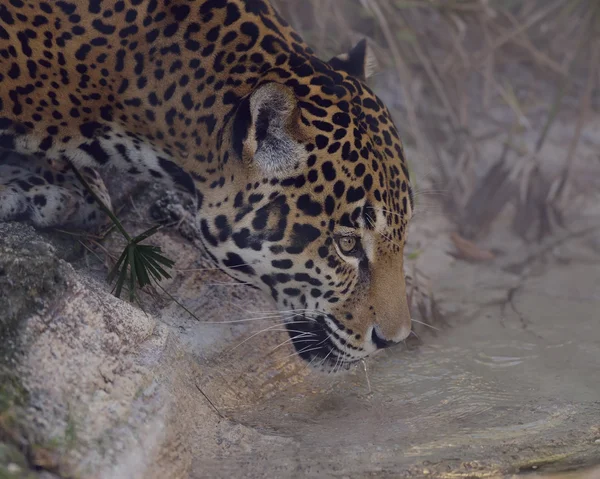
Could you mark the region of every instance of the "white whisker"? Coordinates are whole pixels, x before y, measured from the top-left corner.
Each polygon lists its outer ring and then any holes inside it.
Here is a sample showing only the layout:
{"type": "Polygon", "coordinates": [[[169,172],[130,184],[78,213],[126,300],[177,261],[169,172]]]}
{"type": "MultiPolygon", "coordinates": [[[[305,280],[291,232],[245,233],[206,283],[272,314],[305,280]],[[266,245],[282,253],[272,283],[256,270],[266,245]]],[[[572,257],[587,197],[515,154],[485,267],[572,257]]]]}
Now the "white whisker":
{"type": "Polygon", "coordinates": [[[212,321],[202,322],[202,324],[229,324],[246,322],[255,321],[275,319],[279,319],[282,315],[271,315],[269,316],[265,316],[253,318],[246,318],[234,320],[220,321],[212,321]]]}
{"type": "Polygon", "coordinates": [[[411,319],[411,321],[416,323],[424,325],[424,326],[428,327],[437,331],[441,331],[442,330],[436,327],[421,321],[413,319],[411,319]]]}
{"type": "Polygon", "coordinates": [[[309,352],[321,349],[321,346],[313,347],[315,345],[311,345],[309,346],[313,349],[307,349],[308,347],[293,353],[294,354],[289,355],[282,359],[287,359],[300,354],[303,353],[309,352]]]}
{"type": "Polygon", "coordinates": [[[279,313],[279,314],[291,312],[299,312],[316,311],[318,310],[310,309],[303,309],[281,310],[274,310],[252,311],[248,311],[241,306],[240,306],[236,304],[231,305],[242,311],[245,313],[252,314],[260,314],[279,313]]]}
{"type": "MultiPolygon", "coordinates": [[[[306,312],[302,312],[302,310],[290,310],[288,311],[273,311],[272,313],[268,312],[263,316],[251,318],[246,318],[233,320],[223,321],[213,321],[201,322],[204,324],[232,324],[246,322],[265,320],[278,319],[284,318],[284,320],[293,318],[298,317],[303,317],[309,320],[305,322],[315,321],[314,318],[309,317],[306,312]],[[294,314],[287,314],[289,313],[296,313],[294,314]]],[[[251,314],[255,312],[249,311],[244,312],[251,314]]],[[[301,322],[296,320],[293,322],[301,322]]],[[[259,312],[262,314],[264,312],[259,312]]]]}
{"type": "Polygon", "coordinates": [[[309,368],[318,356],[316,354],[306,366],[304,369],[305,370],[309,368]]]}
{"type": "Polygon", "coordinates": [[[339,364],[341,359],[341,355],[336,354],[337,356],[336,364],[335,365],[332,371],[334,375],[336,373],[336,369],[338,365],[339,364]]]}
{"type": "MultiPolygon", "coordinates": [[[[289,330],[286,328],[281,328],[281,324],[278,323],[255,333],[250,336],[238,344],[233,348],[224,352],[229,353],[236,349],[242,345],[256,336],[264,332],[270,331],[287,332],[294,332],[305,333],[305,331],[299,331],[289,330]]],[[[315,333],[310,333],[313,334],[315,333]]]]}
{"type": "Polygon", "coordinates": [[[401,247],[401,245],[393,240],[393,239],[381,232],[376,231],[376,227],[371,218],[367,216],[367,220],[371,225],[376,232],[385,239],[389,242],[399,247],[401,247]]]}
{"type": "MultiPolygon", "coordinates": [[[[214,271],[218,270],[221,271],[225,268],[223,267],[216,266],[214,267],[197,268],[183,269],[175,269],[175,271],[182,272],[195,272],[210,271],[214,271]]],[[[240,264],[238,265],[233,266],[229,267],[226,268],[230,269],[241,268],[249,266],[253,266],[250,264],[240,264]]]]}
{"type": "MultiPolygon", "coordinates": [[[[310,333],[303,333],[293,338],[289,338],[285,341],[281,343],[270,351],[267,355],[269,355],[281,347],[299,338],[303,338],[307,336],[310,337],[314,336],[316,334],[310,333]]],[[[315,342],[319,340],[317,339],[302,339],[301,343],[302,342],[315,342]]]]}
{"type": "Polygon", "coordinates": [[[363,366],[367,383],[368,389],[368,390],[369,395],[372,391],[371,385],[369,377],[366,363],[364,359],[361,359],[361,362],[363,366]]]}
{"type": "Polygon", "coordinates": [[[322,366],[327,359],[333,352],[334,350],[332,349],[334,348],[330,349],[329,353],[325,356],[319,365],[320,366],[322,366]]]}

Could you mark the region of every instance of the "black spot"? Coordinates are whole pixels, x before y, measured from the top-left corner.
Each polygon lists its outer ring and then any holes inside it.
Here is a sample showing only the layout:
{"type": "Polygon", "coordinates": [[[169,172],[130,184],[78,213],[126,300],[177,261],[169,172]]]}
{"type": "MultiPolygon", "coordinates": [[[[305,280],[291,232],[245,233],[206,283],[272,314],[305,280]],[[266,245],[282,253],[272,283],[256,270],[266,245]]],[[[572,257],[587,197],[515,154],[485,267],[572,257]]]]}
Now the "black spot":
{"type": "Polygon", "coordinates": [[[193,181],[189,174],[183,170],[183,169],[173,162],[159,156],[158,161],[160,166],[164,171],[168,173],[176,184],[182,187],[189,192],[193,194],[195,193],[196,189],[193,181]]]}
{"type": "Polygon", "coordinates": [[[326,180],[329,181],[333,181],[336,177],[336,172],[332,162],[328,161],[322,164],[322,171],[326,180]]]}
{"type": "Polygon", "coordinates": [[[100,108],[101,117],[106,121],[111,122],[113,119],[112,110],[113,112],[113,107],[110,105],[105,105],[100,108]]]}
{"type": "Polygon", "coordinates": [[[7,73],[10,78],[14,79],[18,78],[20,74],[20,70],[19,65],[15,62],[13,62],[10,69],[9,69],[7,73]]]}
{"type": "Polygon", "coordinates": [[[107,38],[103,37],[98,37],[94,38],[90,41],[91,45],[96,47],[103,46],[108,44],[108,42],[107,38]]]}
{"type": "Polygon", "coordinates": [[[166,101],[170,100],[174,93],[176,88],[176,84],[174,81],[165,91],[163,99],[166,101]]]}
{"type": "Polygon", "coordinates": [[[287,252],[291,254],[298,254],[304,251],[304,250],[308,245],[316,240],[321,234],[320,230],[309,224],[301,224],[297,223],[294,224],[290,238],[290,245],[286,249],[287,252]]]}
{"type": "Polygon", "coordinates": [[[209,231],[208,223],[206,219],[202,219],[201,222],[201,231],[204,238],[207,242],[215,248],[218,244],[217,238],[211,234],[210,229],[209,231]]]}
{"type": "Polygon", "coordinates": [[[135,21],[137,17],[137,11],[134,9],[129,9],[126,14],[125,19],[127,23],[131,23],[135,21]]]}
{"type": "Polygon", "coordinates": [[[201,55],[204,57],[206,57],[211,56],[215,49],[215,45],[214,43],[210,43],[202,50],[201,55]]]}
{"type": "Polygon", "coordinates": [[[376,220],[375,211],[371,203],[367,201],[364,206],[362,212],[363,219],[367,229],[372,230],[374,229],[376,220]]]}
{"type": "Polygon", "coordinates": [[[232,136],[233,146],[240,159],[242,158],[243,147],[243,143],[247,135],[251,121],[250,104],[246,97],[240,104],[237,110],[234,120],[232,136]]]}
{"type": "Polygon", "coordinates": [[[81,125],[80,126],[80,131],[84,137],[89,138],[93,138],[95,135],[97,130],[103,127],[102,126],[101,124],[97,122],[88,122],[81,125]]]}
{"type": "Polygon", "coordinates": [[[351,120],[349,115],[344,113],[338,112],[333,115],[332,120],[335,124],[340,126],[346,128],[350,125],[351,120]]]}
{"type": "Polygon", "coordinates": [[[172,37],[178,30],[179,26],[176,22],[166,26],[163,31],[163,35],[168,38],[168,37],[172,37]]]}
{"type": "Polygon", "coordinates": [[[91,50],[92,47],[88,44],[82,44],[79,48],[75,53],[75,55],[76,59],[80,61],[84,61],[91,50]]]}
{"type": "Polygon", "coordinates": [[[136,63],[135,67],[134,72],[136,75],[140,75],[143,73],[144,65],[144,57],[141,53],[137,53],[134,55],[134,59],[136,63]]]}
{"type": "Polygon", "coordinates": [[[236,51],[240,52],[244,51],[248,51],[252,49],[256,44],[258,40],[259,36],[259,28],[254,23],[248,22],[243,22],[240,28],[241,33],[251,38],[248,44],[240,43],[236,47],[236,51]]]}
{"type": "Polygon", "coordinates": [[[76,5],[63,1],[59,1],[55,3],[66,15],[70,15],[74,13],[76,10],[76,5]]]}
{"type": "Polygon", "coordinates": [[[298,296],[302,293],[301,292],[299,289],[295,288],[285,288],[283,291],[285,295],[291,296],[293,297],[298,296]]]}
{"type": "Polygon", "coordinates": [[[5,28],[0,25],[0,39],[7,40],[11,39],[10,38],[10,36],[5,28]]]}
{"type": "Polygon", "coordinates": [[[105,150],[102,147],[99,142],[100,141],[95,140],[89,144],[81,144],[78,148],[89,154],[95,161],[101,165],[108,163],[109,157],[105,150]]]}
{"type": "Polygon", "coordinates": [[[344,182],[340,180],[335,183],[334,188],[334,194],[335,194],[337,198],[341,198],[343,195],[345,191],[345,184],[344,182]]]}
{"type": "Polygon", "coordinates": [[[322,282],[316,278],[311,277],[309,274],[305,273],[296,273],[294,276],[294,280],[298,282],[302,282],[307,283],[313,286],[321,286],[322,282]]]}
{"type": "Polygon", "coordinates": [[[284,260],[273,260],[272,262],[272,266],[279,269],[290,269],[293,267],[293,263],[291,260],[287,259],[282,259],[284,260]]]}
{"type": "Polygon", "coordinates": [[[212,42],[216,42],[219,36],[220,29],[220,25],[217,25],[207,32],[206,37],[207,41],[212,42]]]}
{"type": "Polygon", "coordinates": [[[115,69],[118,73],[119,72],[123,71],[124,67],[124,63],[126,52],[124,49],[120,49],[116,54],[116,60],[115,69]]]}
{"type": "Polygon", "coordinates": [[[261,248],[261,241],[257,241],[257,238],[251,235],[249,228],[244,228],[238,232],[233,234],[232,237],[237,247],[242,249],[251,248],[260,252],[261,248]]]}
{"type": "Polygon", "coordinates": [[[317,135],[315,139],[315,143],[318,149],[324,149],[328,144],[329,140],[326,136],[322,135],[317,135]]]}
{"type": "Polygon", "coordinates": [[[365,167],[363,163],[360,163],[355,167],[354,172],[357,177],[361,177],[365,172],[365,167]]]}
{"type": "Polygon", "coordinates": [[[13,125],[13,121],[11,119],[4,117],[0,117],[0,130],[9,128],[13,125]]]}
{"type": "Polygon", "coordinates": [[[373,111],[378,111],[381,109],[380,108],[377,103],[373,100],[369,98],[367,98],[363,100],[363,106],[368,109],[375,110],[373,111]]]}
{"type": "Polygon", "coordinates": [[[14,18],[11,14],[9,10],[3,5],[0,5],[0,20],[5,23],[9,25],[13,25],[14,23],[14,18]]]}
{"type": "MultiPolygon", "coordinates": [[[[238,36],[237,32],[233,31],[231,31],[226,34],[222,37],[221,43],[224,47],[230,43],[238,37],[238,36]]],[[[229,55],[228,57],[228,63],[232,63],[233,60],[229,62],[229,55]]],[[[230,55],[234,55],[234,54],[230,52],[230,55]]]]}
{"type": "Polygon", "coordinates": [[[297,202],[297,206],[301,211],[310,216],[318,216],[322,211],[322,207],[320,203],[316,202],[311,199],[310,195],[306,194],[299,197],[297,202]]]}
{"type": "Polygon", "coordinates": [[[110,35],[115,32],[116,28],[112,25],[108,24],[106,24],[99,19],[96,19],[92,21],[92,27],[101,33],[105,35],[110,35]]]}
{"type": "Polygon", "coordinates": [[[239,271],[245,274],[254,276],[256,273],[254,269],[250,266],[246,264],[246,263],[238,254],[229,252],[227,254],[227,258],[223,262],[224,265],[237,271],[239,271]]]}
{"type": "Polygon", "coordinates": [[[34,198],[34,204],[41,207],[45,206],[47,203],[46,197],[43,195],[35,195],[34,198]]]}
{"type": "Polygon", "coordinates": [[[320,130],[322,131],[329,132],[333,131],[334,127],[328,122],[321,121],[317,120],[313,121],[312,124],[320,130]]]}
{"type": "Polygon", "coordinates": [[[227,6],[227,12],[224,24],[226,26],[228,26],[239,20],[240,16],[240,12],[238,6],[234,3],[228,3],[227,6]]]}
{"type": "Polygon", "coordinates": [[[154,42],[160,33],[158,29],[154,29],[146,34],[146,41],[150,44],[154,42]]]}
{"type": "Polygon", "coordinates": [[[325,210],[327,215],[330,216],[333,214],[335,206],[335,201],[333,197],[329,195],[328,195],[325,201],[325,210]]]}
{"type": "Polygon", "coordinates": [[[408,192],[411,209],[414,209],[414,204],[413,191],[409,184],[408,188],[408,192]]]}
{"type": "Polygon", "coordinates": [[[39,149],[43,151],[47,151],[48,150],[52,147],[53,141],[52,137],[51,136],[47,136],[40,142],[39,149]]]}
{"type": "Polygon", "coordinates": [[[231,233],[231,228],[227,219],[226,215],[220,215],[215,218],[215,225],[219,230],[219,241],[223,242],[226,241],[231,233]]]}
{"type": "Polygon", "coordinates": [[[89,0],[88,3],[88,10],[90,13],[97,14],[101,12],[101,0],[89,0]]]}
{"type": "Polygon", "coordinates": [[[187,110],[191,110],[194,106],[194,103],[190,94],[191,93],[185,93],[182,98],[182,102],[184,106],[187,110]]]}
{"type": "Polygon", "coordinates": [[[262,48],[270,54],[275,55],[282,52],[289,51],[289,47],[284,41],[279,38],[269,34],[266,34],[262,39],[260,44],[262,48]]]}
{"type": "Polygon", "coordinates": [[[47,18],[44,16],[40,15],[36,15],[32,23],[35,28],[36,26],[36,28],[46,24],[49,23],[47,18]]]}
{"type": "Polygon", "coordinates": [[[282,273],[278,273],[274,275],[274,278],[277,283],[286,283],[290,281],[291,279],[290,275],[288,274],[282,273]]]}
{"type": "Polygon", "coordinates": [[[129,82],[126,78],[122,80],[121,85],[120,85],[118,90],[117,93],[120,94],[124,93],[127,89],[129,84],[129,82]]]}
{"type": "Polygon", "coordinates": [[[256,121],[255,130],[255,136],[256,140],[259,144],[265,140],[267,136],[268,132],[270,117],[270,113],[268,109],[264,109],[259,112],[258,117],[256,121]]]}
{"type": "Polygon", "coordinates": [[[270,208],[268,206],[261,208],[257,211],[253,220],[252,225],[254,229],[259,231],[264,229],[267,225],[268,220],[270,212],[270,208]]]}
{"type": "Polygon", "coordinates": [[[174,16],[177,22],[181,22],[187,18],[190,12],[190,7],[187,5],[176,5],[171,8],[171,12],[174,16]]]}
{"type": "Polygon", "coordinates": [[[174,122],[174,119],[177,114],[177,112],[175,108],[172,108],[166,112],[165,115],[165,119],[166,123],[170,126],[173,126],[174,122]]]}
{"type": "Polygon", "coordinates": [[[365,190],[361,187],[356,188],[352,187],[350,187],[347,192],[346,197],[348,203],[350,203],[358,201],[365,197],[365,190]]]}

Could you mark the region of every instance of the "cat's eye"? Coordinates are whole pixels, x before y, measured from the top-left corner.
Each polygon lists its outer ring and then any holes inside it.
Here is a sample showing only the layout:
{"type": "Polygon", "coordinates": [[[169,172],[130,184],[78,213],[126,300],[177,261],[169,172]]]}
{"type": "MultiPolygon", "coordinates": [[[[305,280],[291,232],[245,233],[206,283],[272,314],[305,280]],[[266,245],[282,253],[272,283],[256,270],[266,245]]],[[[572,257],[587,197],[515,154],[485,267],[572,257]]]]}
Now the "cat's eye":
{"type": "Polygon", "coordinates": [[[351,236],[342,236],[337,239],[338,246],[340,250],[343,254],[350,255],[356,252],[358,245],[358,238],[351,236]]]}

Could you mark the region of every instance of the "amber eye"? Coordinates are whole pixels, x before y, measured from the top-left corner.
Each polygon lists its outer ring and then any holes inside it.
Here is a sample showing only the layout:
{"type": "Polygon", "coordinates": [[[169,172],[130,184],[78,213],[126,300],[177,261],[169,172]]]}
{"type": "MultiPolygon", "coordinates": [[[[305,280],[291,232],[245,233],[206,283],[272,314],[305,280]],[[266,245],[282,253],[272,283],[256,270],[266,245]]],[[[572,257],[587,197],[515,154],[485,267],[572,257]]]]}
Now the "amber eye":
{"type": "Polygon", "coordinates": [[[340,249],[342,253],[348,255],[354,253],[358,245],[358,241],[356,237],[348,236],[343,236],[338,238],[337,242],[340,249]]]}

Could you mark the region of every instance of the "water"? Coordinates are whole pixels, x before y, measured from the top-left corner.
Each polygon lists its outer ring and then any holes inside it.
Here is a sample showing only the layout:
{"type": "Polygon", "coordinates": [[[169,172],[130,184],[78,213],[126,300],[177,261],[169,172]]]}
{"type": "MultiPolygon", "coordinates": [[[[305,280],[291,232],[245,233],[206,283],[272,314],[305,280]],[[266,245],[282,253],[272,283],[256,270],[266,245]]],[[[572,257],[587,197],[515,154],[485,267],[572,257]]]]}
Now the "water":
{"type": "MultiPolygon", "coordinates": [[[[462,285],[473,299],[470,318],[460,321],[460,306],[455,321],[440,333],[424,334],[422,343],[383,352],[367,362],[371,392],[361,365],[349,373],[336,377],[308,374],[301,364],[263,356],[273,338],[242,352],[253,366],[234,375],[230,366],[218,365],[217,383],[224,381],[241,393],[219,404],[232,420],[267,434],[292,438],[299,452],[295,459],[301,466],[339,474],[394,474],[463,477],[451,474],[487,474],[525,470],[560,470],[600,463],[600,276],[600,265],[593,263],[551,264],[543,274],[523,280],[511,303],[479,304],[477,267],[462,285]],[[244,387],[253,392],[244,395],[244,387]]],[[[437,286],[443,297],[444,288],[457,287],[443,280],[437,286]]],[[[214,396],[224,398],[213,386],[214,396]]]]}

